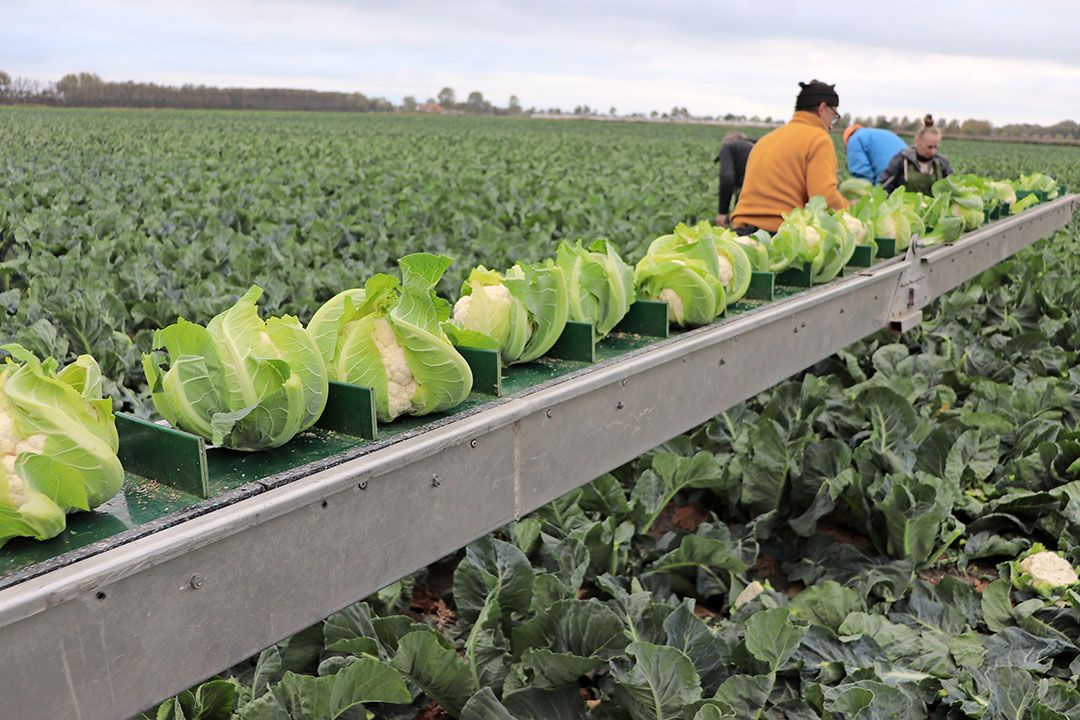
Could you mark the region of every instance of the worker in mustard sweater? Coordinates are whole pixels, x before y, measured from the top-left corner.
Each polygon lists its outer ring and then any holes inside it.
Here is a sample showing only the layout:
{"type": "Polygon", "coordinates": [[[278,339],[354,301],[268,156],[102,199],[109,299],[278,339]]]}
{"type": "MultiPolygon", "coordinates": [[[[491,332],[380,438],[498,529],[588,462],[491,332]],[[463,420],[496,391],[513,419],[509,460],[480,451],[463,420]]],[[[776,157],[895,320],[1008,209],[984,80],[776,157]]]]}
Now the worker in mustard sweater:
{"type": "Polygon", "coordinates": [[[810,83],[799,83],[801,90],[797,98],[793,120],[759,139],[749,157],[743,187],[732,217],[732,227],[740,234],[750,234],[761,228],[775,233],[782,221],[782,215],[797,207],[803,207],[812,196],[821,195],[832,209],[847,209],[848,203],[838,190],[836,151],[828,130],[839,121],[838,96],[833,86],[813,79],[810,83]]]}

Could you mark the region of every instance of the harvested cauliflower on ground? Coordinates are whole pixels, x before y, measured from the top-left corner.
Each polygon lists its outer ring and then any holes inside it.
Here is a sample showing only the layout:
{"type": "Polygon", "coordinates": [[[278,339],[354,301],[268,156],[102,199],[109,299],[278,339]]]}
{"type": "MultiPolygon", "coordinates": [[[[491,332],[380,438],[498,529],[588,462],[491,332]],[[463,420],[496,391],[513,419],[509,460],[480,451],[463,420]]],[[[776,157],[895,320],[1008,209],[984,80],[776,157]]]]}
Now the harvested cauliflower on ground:
{"type": "Polygon", "coordinates": [[[760,582],[756,580],[748,584],[736,598],[733,605],[737,609],[758,597],[762,593],[765,591],[765,586],[760,582]]]}
{"type": "Polygon", "coordinates": [[[1080,583],[1076,570],[1068,560],[1057,553],[1046,549],[1041,543],[1035,543],[1028,551],[1010,563],[1012,585],[1019,590],[1034,592],[1045,598],[1059,597],[1068,589],[1080,583]]]}

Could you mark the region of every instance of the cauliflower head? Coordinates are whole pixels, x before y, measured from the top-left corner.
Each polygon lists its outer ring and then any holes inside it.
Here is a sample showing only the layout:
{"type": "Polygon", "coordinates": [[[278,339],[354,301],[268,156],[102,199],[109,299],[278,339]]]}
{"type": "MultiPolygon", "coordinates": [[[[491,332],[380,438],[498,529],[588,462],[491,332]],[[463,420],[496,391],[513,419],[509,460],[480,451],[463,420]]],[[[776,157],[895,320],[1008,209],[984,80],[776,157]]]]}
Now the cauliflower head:
{"type": "Polygon", "coordinates": [[[390,414],[395,417],[413,410],[413,401],[418,385],[406,359],[404,348],[399,344],[392,328],[385,317],[374,319],[372,336],[386,374],[390,414]]]}
{"type": "Polygon", "coordinates": [[[682,300],[676,292],[676,291],[670,288],[664,288],[660,291],[657,299],[668,304],[672,317],[673,321],[678,324],[683,322],[685,318],[685,311],[682,300]]]}
{"type": "Polygon", "coordinates": [[[867,229],[863,222],[849,213],[845,212],[839,216],[847,228],[854,236],[856,244],[861,244],[865,241],[867,233],[867,229]]]}
{"type": "Polygon", "coordinates": [[[719,269],[719,279],[725,288],[730,288],[734,279],[735,271],[730,259],[725,255],[721,253],[717,253],[719,269]]]}
{"type": "Polygon", "coordinates": [[[1035,543],[1027,552],[1011,564],[1012,582],[1015,588],[1033,591],[1044,597],[1052,597],[1079,583],[1080,578],[1072,564],[1055,552],[1047,550],[1041,543],[1035,543]]]}

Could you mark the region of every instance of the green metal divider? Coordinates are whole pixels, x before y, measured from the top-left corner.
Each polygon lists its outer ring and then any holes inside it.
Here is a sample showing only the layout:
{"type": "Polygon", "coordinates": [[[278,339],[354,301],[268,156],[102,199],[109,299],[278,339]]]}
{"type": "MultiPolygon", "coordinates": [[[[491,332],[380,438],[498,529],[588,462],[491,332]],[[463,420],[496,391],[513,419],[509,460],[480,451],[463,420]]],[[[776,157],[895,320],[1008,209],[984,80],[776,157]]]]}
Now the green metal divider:
{"type": "Polygon", "coordinates": [[[119,442],[118,457],[126,472],[146,478],[201,498],[208,498],[210,494],[205,442],[203,438],[174,428],[152,422],[124,413],[115,413],[119,442]]]}
{"type": "Polygon", "coordinates": [[[877,238],[876,241],[878,247],[877,254],[877,258],[882,259],[887,259],[896,256],[897,252],[895,239],[891,238],[877,238]]]}
{"type": "Polygon", "coordinates": [[[745,296],[748,299],[767,301],[773,300],[775,291],[776,279],[776,274],[768,271],[753,271],[751,277],[751,281],[745,296]]]}
{"type": "Polygon", "coordinates": [[[615,327],[612,332],[633,334],[664,338],[669,336],[670,330],[668,306],[666,302],[642,299],[638,299],[630,305],[629,311],[615,327]]]}
{"type": "Polygon", "coordinates": [[[595,330],[592,324],[569,321],[559,339],[549,351],[548,356],[553,358],[590,363],[595,362],[596,355],[595,350],[595,330]]]}
{"type": "Polygon", "coordinates": [[[496,350],[490,350],[459,346],[455,346],[456,349],[468,363],[473,374],[473,388],[475,392],[498,396],[502,394],[502,368],[501,353],[496,350]]]}
{"type": "Polygon", "coordinates": [[[875,258],[874,248],[869,245],[860,245],[855,248],[855,252],[847,264],[850,267],[867,268],[872,266],[875,258]]]}
{"type": "Polygon", "coordinates": [[[812,286],[811,264],[805,262],[802,267],[798,267],[792,266],[780,273],[776,277],[776,284],[794,287],[808,288],[812,286]]]}
{"type": "Polygon", "coordinates": [[[336,381],[330,381],[329,395],[326,407],[316,426],[323,429],[371,440],[377,436],[376,410],[374,392],[369,388],[336,381]]]}

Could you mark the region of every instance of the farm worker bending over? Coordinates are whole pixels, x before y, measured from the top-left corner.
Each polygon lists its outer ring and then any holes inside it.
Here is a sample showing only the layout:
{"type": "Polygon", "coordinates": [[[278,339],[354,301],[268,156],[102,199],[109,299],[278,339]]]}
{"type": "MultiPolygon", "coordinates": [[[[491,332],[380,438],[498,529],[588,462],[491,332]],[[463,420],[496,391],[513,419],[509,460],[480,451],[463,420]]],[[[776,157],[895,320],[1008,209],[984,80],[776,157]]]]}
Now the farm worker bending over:
{"type": "Polygon", "coordinates": [[[744,185],[732,217],[732,223],[737,233],[750,234],[760,228],[774,233],[782,222],[782,215],[797,207],[803,207],[812,196],[822,195],[831,209],[845,209],[849,204],[839,192],[837,176],[838,164],[834,146],[827,130],[839,120],[837,93],[833,86],[813,79],[810,83],[801,83],[793,118],[786,124],[759,139],[749,157],[744,185]]]}
{"type": "Polygon", "coordinates": [[[843,139],[846,149],[848,171],[853,177],[863,179],[873,183],[878,183],[889,162],[901,151],[907,147],[905,141],[896,134],[888,130],[877,128],[866,128],[858,124],[853,124],[844,130],[843,139]]]}
{"type": "Polygon", "coordinates": [[[737,195],[743,185],[748,158],[754,146],[755,140],[740,132],[732,131],[725,134],[720,152],[713,162],[719,163],[719,205],[716,226],[729,227],[729,217],[732,207],[732,201],[737,195]]]}
{"type": "Polygon", "coordinates": [[[916,133],[913,146],[904,149],[891,159],[881,179],[881,185],[888,193],[901,186],[905,186],[908,191],[930,195],[933,182],[954,173],[951,164],[945,156],[939,154],[941,131],[934,124],[932,116],[928,114],[924,119],[924,125],[916,133]]]}

